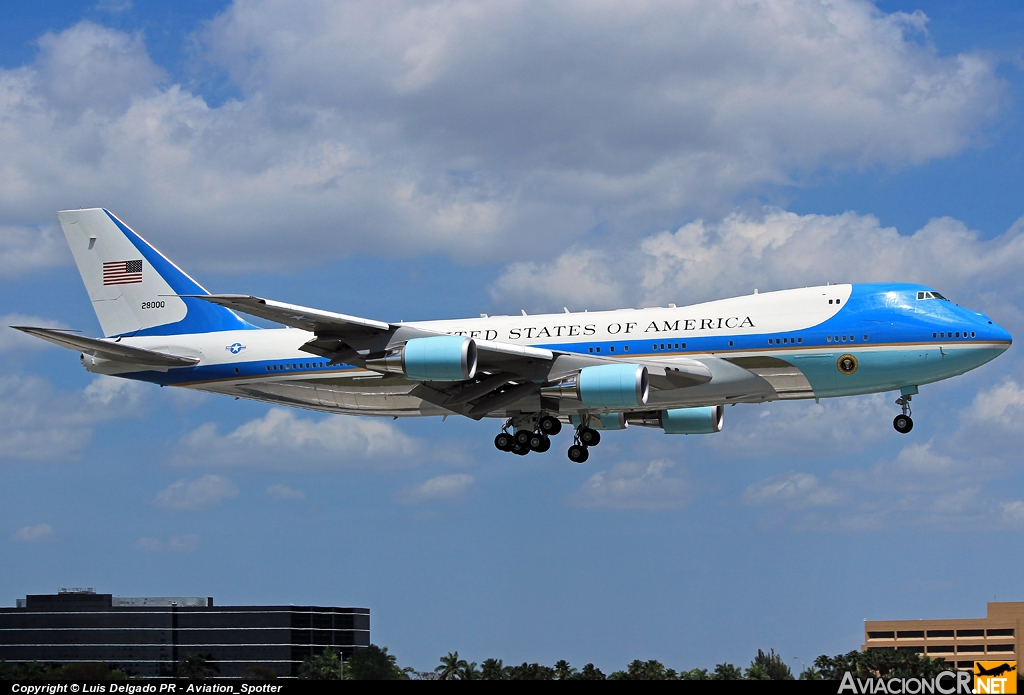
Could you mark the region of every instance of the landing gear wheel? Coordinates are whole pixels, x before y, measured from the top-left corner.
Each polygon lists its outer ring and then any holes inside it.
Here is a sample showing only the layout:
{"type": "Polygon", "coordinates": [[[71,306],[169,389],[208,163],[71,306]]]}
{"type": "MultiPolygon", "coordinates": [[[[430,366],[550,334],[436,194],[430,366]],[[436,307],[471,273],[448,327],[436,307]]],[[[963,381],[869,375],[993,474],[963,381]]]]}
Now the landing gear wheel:
{"type": "Polygon", "coordinates": [[[590,447],[598,445],[601,439],[600,433],[596,430],[586,427],[580,427],[578,431],[578,437],[582,445],[586,447],[590,447]]]}
{"type": "Polygon", "coordinates": [[[538,423],[539,430],[544,434],[551,436],[557,435],[560,431],[562,427],[562,423],[556,418],[549,415],[541,417],[538,423]]]}
{"type": "Polygon", "coordinates": [[[505,432],[501,432],[494,438],[494,444],[497,449],[501,451],[507,452],[511,451],[515,441],[511,434],[505,432]]]}
{"type": "Polygon", "coordinates": [[[515,432],[515,442],[519,445],[523,447],[529,447],[530,438],[533,436],[533,433],[527,430],[522,429],[515,432]]]}
{"type": "Polygon", "coordinates": [[[589,459],[589,453],[587,447],[580,445],[573,445],[568,450],[568,458],[575,463],[583,463],[589,459]]]}
{"type": "Polygon", "coordinates": [[[908,415],[899,415],[894,418],[893,425],[896,431],[902,434],[907,434],[913,429],[913,419],[908,415]]]}
{"type": "Polygon", "coordinates": [[[530,451],[529,447],[518,444],[514,444],[512,448],[512,452],[518,455],[523,456],[527,455],[530,451]]]}
{"type": "Polygon", "coordinates": [[[539,453],[543,453],[550,449],[551,443],[550,438],[542,434],[538,434],[531,437],[530,444],[531,450],[539,453]]]}

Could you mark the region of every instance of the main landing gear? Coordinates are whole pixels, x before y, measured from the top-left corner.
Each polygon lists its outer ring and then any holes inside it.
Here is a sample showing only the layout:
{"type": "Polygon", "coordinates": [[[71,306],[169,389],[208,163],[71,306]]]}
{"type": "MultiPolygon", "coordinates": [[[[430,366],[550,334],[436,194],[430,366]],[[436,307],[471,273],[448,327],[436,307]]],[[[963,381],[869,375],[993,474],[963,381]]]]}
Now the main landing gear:
{"type": "MultiPolygon", "coordinates": [[[[505,422],[501,432],[493,439],[497,450],[523,455],[533,452],[542,453],[548,451],[551,446],[551,437],[557,435],[562,430],[562,423],[552,415],[543,414],[538,417],[534,415],[511,418],[505,422]]],[[[599,444],[601,436],[598,431],[589,427],[589,417],[584,416],[574,435],[574,442],[568,451],[568,458],[575,463],[584,463],[589,457],[589,448],[599,444]]]]}
{"type": "Polygon", "coordinates": [[[902,407],[902,414],[895,417],[893,421],[893,425],[896,431],[902,434],[908,434],[912,429],[914,424],[911,415],[911,408],[910,404],[913,396],[919,392],[916,387],[906,387],[901,390],[901,397],[894,402],[902,407]]]}
{"type": "Polygon", "coordinates": [[[547,452],[551,446],[550,437],[556,435],[560,432],[562,424],[558,419],[548,415],[543,415],[539,417],[513,418],[507,420],[501,432],[496,436],[494,442],[496,448],[502,451],[514,453],[518,455],[525,455],[533,451],[539,453],[547,452]],[[514,434],[509,432],[510,428],[514,429],[514,434]]]}
{"type": "Polygon", "coordinates": [[[585,418],[577,428],[574,439],[574,443],[568,450],[568,458],[575,463],[583,463],[589,459],[589,447],[595,446],[600,443],[600,433],[588,426],[589,418],[585,418]]]}

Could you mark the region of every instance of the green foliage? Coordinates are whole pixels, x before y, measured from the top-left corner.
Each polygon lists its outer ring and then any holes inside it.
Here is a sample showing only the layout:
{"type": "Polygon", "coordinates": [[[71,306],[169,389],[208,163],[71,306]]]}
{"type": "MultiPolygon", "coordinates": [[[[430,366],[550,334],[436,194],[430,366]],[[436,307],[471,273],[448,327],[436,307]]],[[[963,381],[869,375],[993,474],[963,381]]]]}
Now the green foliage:
{"type": "Polygon", "coordinates": [[[575,680],[605,680],[607,679],[604,673],[599,669],[595,667],[592,663],[588,663],[572,678],[575,680]]]}
{"type": "Polygon", "coordinates": [[[743,680],[743,675],[742,670],[738,667],[729,663],[721,663],[716,665],[713,675],[713,680],[743,680]]]}
{"type": "MultiPolygon", "coordinates": [[[[688,671],[682,672],[679,677],[682,680],[710,680],[714,679],[707,669],[695,668],[688,671]]],[[[672,673],[675,671],[668,670],[672,673]]]]}
{"type": "Polygon", "coordinates": [[[388,653],[387,647],[381,647],[371,644],[367,648],[358,650],[344,663],[344,677],[348,680],[409,680],[408,676],[398,664],[395,656],[388,653]]]}
{"type": "Polygon", "coordinates": [[[822,674],[819,670],[812,666],[804,669],[800,674],[798,680],[823,680],[822,674]]]}
{"type": "Polygon", "coordinates": [[[299,679],[308,680],[342,680],[341,658],[339,652],[330,648],[326,648],[322,652],[304,660],[299,670],[299,679]]]}
{"type": "Polygon", "coordinates": [[[667,680],[667,675],[666,670],[663,664],[655,660],[643,661],[637,659],[630,663],[625,672],[621,671],[614,672],[609,678],[611,680],[667,680]]]}
{"type": "Polygon", "coordinates": [[[946,663],[944,659],[931,659],[926,656],[906,651],[884,650],[872,650],[865,652],[856,650],[832,657],[822,655],[815,659],[814,665],[824,679],[839,681],[848,670],[857,678],[933,678],[943,671],[955,670],[953,665],[946,663]]]}
{"type": "Polygon", "coordinates": [[[515,666],[508,668],[507,680],[555,680],[556,673],[554,669],[535,663],[530,664],[525,662],[519,666],[515,666]]]}
{"type": "Polygon", "coordinates": [[[489,658],[485,660],[481,663],[480,675],[480,679],[487,680],[507,680],[507,670],[504,666],[502,660],[489,658]]]}
{"type": "Polygon", "coordinates": [[[554,667],[556,680],[572,680],[577,673],[577,670],[569,665],[567,661],[563,659],[555,663],[554,667]]]}
{"type": "Polygon", "coordinates": [[[783,660],[781,656],[775,653],[773,649],[767,654],[759,649],[757,655],[745,673],[746,680],[795,680],[790,668],[783,660]]]}
{"type": "Polygon", "coordinates": [[[467,680],[478,679],[482,673],[476,668],[476,663],[460,659],[457,651],[453,653],[449,652],[446,656],[440,658],[440,665],[435,668],[439,680],[467,680]]]}

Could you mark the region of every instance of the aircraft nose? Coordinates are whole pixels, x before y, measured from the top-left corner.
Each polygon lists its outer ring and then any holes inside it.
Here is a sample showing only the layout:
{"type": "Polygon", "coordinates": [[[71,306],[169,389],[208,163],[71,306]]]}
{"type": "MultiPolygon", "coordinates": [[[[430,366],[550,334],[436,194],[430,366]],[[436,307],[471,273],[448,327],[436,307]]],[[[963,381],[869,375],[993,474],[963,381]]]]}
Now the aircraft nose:
{"type": "Polygon", "coordinates": [[[992,339],[996,341],[1005,341],[1005,345],[1004,349],[1008,348],[1012,342],[1012,336],[1005,328],[993,323],[991,327],[992,339]]]}

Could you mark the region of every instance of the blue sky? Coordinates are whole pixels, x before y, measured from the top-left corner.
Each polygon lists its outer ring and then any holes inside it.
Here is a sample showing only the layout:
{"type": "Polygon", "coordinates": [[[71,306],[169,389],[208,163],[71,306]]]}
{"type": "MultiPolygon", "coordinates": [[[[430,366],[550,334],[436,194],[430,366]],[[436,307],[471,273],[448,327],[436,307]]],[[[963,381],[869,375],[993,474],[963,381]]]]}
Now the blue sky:
{"type": "MultiPolygon", "coordinates": [[[[1022,11],[1011,6],[923,2],[764,2],[709,7],[653,2],[641,8],[499,3],[202,2],[44,2],[5,9],[0,36],[0,311],[3,324],[32,323],[100,332],[53,213],[69,206],[107,206],[214,292],[243,292],[388,320],[678,303],[833,281],[920,281],[994,318],[1017,336],[1022,332],[1022,11]]],[[[547,456],[509,457],[492,449],[496,423],[457,420],[369,421],[332,417],[94,377],[68,352],[0,331],[1,601],[76,585],[124,595],[211,595],[222,604],[283,603],[369,606],[374,642],[387,645],[402,664],[428,670],[450,649],[473,660],[593,662],[606,671],[654,657],[677,669],[749,662],[758,648],[774,648],[793,664],[859,647],[864,619],[983,616],[986,600],[1020,600],[1018,545],[1024,525],[1024,478],[1018,453],[1024,429],[1024,373],[1016,348],[976,372],[924,388],[914,402],[915,431],[903,438],[891,429],[895,395],[730,408],[721,435],[676,438],[633,429],[608,436],[584,466],[567,462],[562,441],[547,456]]]]}

